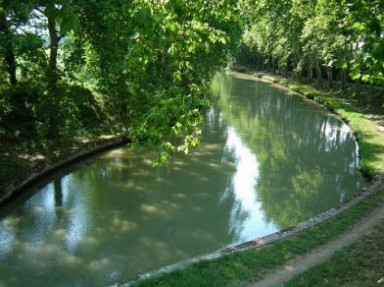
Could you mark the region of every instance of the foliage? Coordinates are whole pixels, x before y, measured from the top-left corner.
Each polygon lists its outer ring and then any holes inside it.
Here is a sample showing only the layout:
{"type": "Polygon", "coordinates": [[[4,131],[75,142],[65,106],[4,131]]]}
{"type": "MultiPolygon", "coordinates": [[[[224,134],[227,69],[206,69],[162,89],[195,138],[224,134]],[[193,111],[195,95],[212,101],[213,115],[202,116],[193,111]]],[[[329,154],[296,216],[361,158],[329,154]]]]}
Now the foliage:
{"type": "MultiPolygon", "coordinates": [[[[159,1],[137,0],[128,2],[112,1],[31,0],[23,2],[2,0],[0,8],[1,22],[0,36],[3,40],[0,45],[1,72],[7,77],[0,85],[2,97],[1,105],[5,107],[10,103],[7,99],[12,98],[10,90],[28,86],[41,88],[33,97],[33,104],[27,104],[26,96],[20,96],[18,105],[26,106],[29,114],[33,115],[29,121],[34,127],[37,136],[51,140],[70,138],[91,126],[108,125],[128,132],[129,136],[138,143],[144,139],[167,148],[164,152],[175,151],[187,152],[188,148],[197,144],[199,134],[200,112],[207,104],[205,97],[205,88],[214,72],[226,66],[229,60],[229,53],[236,48],[241,34],[242,23],[238,1],[178,1],[159,1]],[[86,94],[87,101],[78,98],[86,94]],[[73,92],[78,89],[79,95],[73,92]]],[[[11,120],[17,120],[18,116],[14,114],[11,120]]],[[[8,129],[7,133],[10,137],[13,132],[8,129]]]]}
{"type": "Polygon", "coordinates": [[[235,46],[236,40],[240,35],[239,22],[230,9],[236,7],[235,2],[211,1],[168,1],[155,3],[147,1],[134,1],[128,4],[113,1],[107,4],[93,3],[87,1],[83,7],[85,14],[85,25],[89,41],[97,53],[100,77],[101,89],[110,95],[111,108],[117,111],[116,115],[122,121],[130,124],[132,138],[138,140],[145,139],[157,144],[170,136],[187,135],[180,143],[175,145],[169,141],[164,142],[164,146],[172,150],[187,151],[188,146],[196,144],[196,136],[199,132],[197,127],[201,121],[200,110],[207,105],[203,88],[210,79],[214,71],[226,65],[228,50],[235,46]],[[125,22],[123,30],[116,30],[115,26],[125,22]],[[129,12],[125,14],[118,14],[121,9],[129,12]],[[96,12],[95,9],[108,12],[101,14],[96,12]],[[104,53],[111,49],[114,53],[104,53]],[[103,17],[104,21],[98,19],[103,17]]]}
{"type": "Polygon", "coordinates": [[[360,82],[368,84],[383,86],[384,82],[384,37],[384,7],[382,1],[348,0],[339,1],[317,0],[293,0],[283,1],[261,0],[250,6],[250,13],[254,17],[244,35],[242,47],[237,60],[242,64],[252,64],[260,68],[268,68],[273,71],[277,70],[287,76],[306,77],[311,79],[315,70],[318,81],[327,76],[330,87],[336,75],[341,82],[341,89],[344,91],[347,72],[350,80],[356,80],[357,94],[360,82]]]}

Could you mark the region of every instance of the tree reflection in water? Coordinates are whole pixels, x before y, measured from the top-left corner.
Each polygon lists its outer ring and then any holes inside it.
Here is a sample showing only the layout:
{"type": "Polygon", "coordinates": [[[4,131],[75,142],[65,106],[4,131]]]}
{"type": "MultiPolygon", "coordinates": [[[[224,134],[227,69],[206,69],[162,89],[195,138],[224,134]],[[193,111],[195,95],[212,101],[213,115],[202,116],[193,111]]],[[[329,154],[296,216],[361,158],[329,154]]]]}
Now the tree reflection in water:
{"type": "Polygon", "coordinates": [[[272,87],[266,88],[266,84],[247,79],[236,79],[231,75],[220,74],[216,76],[212,91],[215,104],[222,113],[224,118],[228,119],[228,125],[234,127],[242,141],[257,158],[259,163],[259,178],[257,188],[257,196],[267,221],[274,224],[280,228],[285,228],[310,218],[328,209],[332,206],[337,206],[353,196],[360,188],[364,181],[358,170],[358,151],[357,144],[349,127],[344,123],[317,106],[307,102],[298,100],[296,96],[284,94],[272,87]]]}

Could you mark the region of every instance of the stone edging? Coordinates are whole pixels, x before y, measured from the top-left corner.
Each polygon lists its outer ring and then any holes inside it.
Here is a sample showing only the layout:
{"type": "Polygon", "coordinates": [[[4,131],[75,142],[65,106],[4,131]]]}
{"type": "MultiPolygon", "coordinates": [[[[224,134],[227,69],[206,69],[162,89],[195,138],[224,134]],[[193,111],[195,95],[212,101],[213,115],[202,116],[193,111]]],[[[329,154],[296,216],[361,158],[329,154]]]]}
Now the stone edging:
{"type": "Polygon", "coordinates": [[[133,284],[145,279],[147,279],[155,277],[178,270],[184,269],[189,266],[198,262],[212,260],[234,253],[246,251],[251,249],[256,250],[282,239],[295,235],[309,228],[313,227],[330,219],[350,208],[354,206],[369,195],[374,193],[380,186],[384,186],[384,174],[381,174],[374,177],[367,189],[346,203],[336,208],[330,209],[316,216],[293,227],[262,237],[257,238],[254,240],[243,243],[233,246],[228,246],[215,252],[192,258],[149,272],[139,275],[134,280],[124,284],[115,284],[110,287],[129,287],[133,284]]]}
{"type": "Polygon", "coordinates": [[[97,152],[101,151],[121,145],[128,143],[130,141],[126,138],[122,137],[110,139],[108,140],[91,142],[90,147],[86,147],[85,150],[72,154],[63,159],[59,159],[59,160],[53,163],[46,163],[41,169],[37,170],[32,170],[31,173],[23,177],[23,176],[18,180],[10,183],[3,187],[0,191],[0,205],[1,205],[14,196],[18,194],[26,187],[49,173],[54,171],[60,168],[73,162],[93,154],[97,152]]]}

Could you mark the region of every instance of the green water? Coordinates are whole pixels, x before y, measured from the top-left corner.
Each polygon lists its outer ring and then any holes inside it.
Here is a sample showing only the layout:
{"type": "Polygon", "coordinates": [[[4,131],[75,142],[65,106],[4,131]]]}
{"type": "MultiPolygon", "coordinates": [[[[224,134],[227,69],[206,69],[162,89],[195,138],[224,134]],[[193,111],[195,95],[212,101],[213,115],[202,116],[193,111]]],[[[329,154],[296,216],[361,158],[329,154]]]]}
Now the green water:
{"type": "Polygon", "coordinates": [[[103,153],[66,168],[30,189],[22,196],[3,208],[0,214],[0,286],[106,286],[127,281],[138,274],[277,231],[312,217],[349,199],[365,184],[358,170],[358,148],[350,129],[342,122],[322,108],[264,83],[239,78],[233,75],[221,74],[215,77],[212,86],[213,107],[207,113],[201,146],[193,151],[188,157],[176,156],[168,166],[152,169],[155,152],[150,150],[133,151],[126,147],[103,153]]]}

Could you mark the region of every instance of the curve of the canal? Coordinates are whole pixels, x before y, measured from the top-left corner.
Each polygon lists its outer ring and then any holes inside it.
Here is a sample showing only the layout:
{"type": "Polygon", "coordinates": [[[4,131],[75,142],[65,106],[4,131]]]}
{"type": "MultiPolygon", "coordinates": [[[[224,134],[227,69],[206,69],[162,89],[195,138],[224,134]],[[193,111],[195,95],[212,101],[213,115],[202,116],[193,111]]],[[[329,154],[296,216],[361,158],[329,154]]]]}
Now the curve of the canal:
{"type": "Polygon", "coordinates": [[[228,246],[244,242],[273,233],[280,229],[295,225],[331,208],[342,204],[356,194],[366,184],[359,170],[358,146],[351,130],[345,123],[321,107],[268,84],[230,74],[220,73],[212,81],[211,94],[212,106],[206,114],[201,145],[186,156],[176,155],[167,166],[153,168],[156,152],[146,147],[139,151],[123,147],[97,155],[65,168],[28,189],[21,197],[17,198],[0,211],[0,286],[106,286],[119,282],[127,282],[135,275],[228,246]]]}

